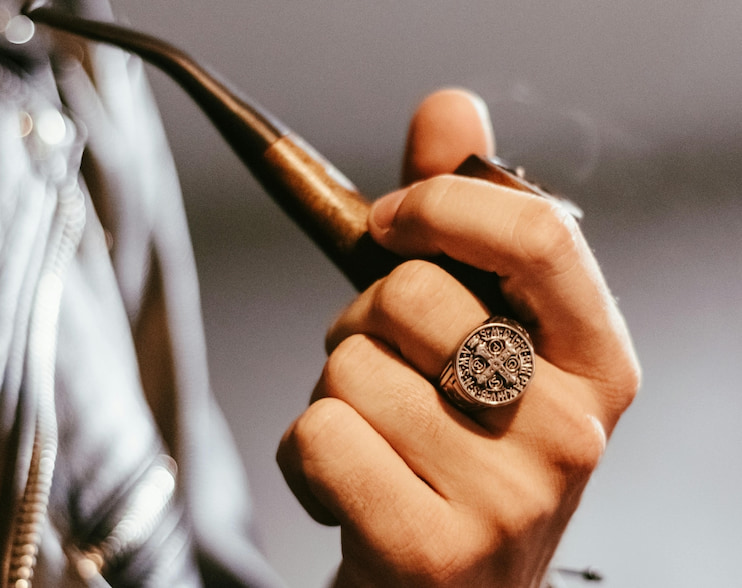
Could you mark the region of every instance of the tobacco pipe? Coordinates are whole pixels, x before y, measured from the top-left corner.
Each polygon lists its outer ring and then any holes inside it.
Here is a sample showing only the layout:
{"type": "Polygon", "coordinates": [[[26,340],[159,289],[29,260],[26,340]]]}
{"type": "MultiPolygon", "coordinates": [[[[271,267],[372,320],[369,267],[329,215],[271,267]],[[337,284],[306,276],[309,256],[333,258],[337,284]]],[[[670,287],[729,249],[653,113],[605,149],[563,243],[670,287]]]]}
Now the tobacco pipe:
{"type": "MultiPolygon", "coordinates": [[[[403,262],[403,258],[384,249],[372,240],[367,231],[368,202],[341,172],[258,103],[236,93],[180,49],[159,39],[118,25],[83,19],[33,2],[23,11],[33,21],[89,39],[114,45],[137,55],[166,73],[194,99],[242,161],[284,211],[303,229],[358,289],[362,290],[403,262]]],[[[505,312],[506,307],[493,274],[476,269],[441,255],[431,260],[450,272],[482,299],[492,311],[505,312]]],[[[550,194],[499,162],[472,155],[456,170],[458,174],[481,178],[499,184],[552,198],[550,194]]],[[[572,205],[578,217],[579,210],[572,205]]]]}

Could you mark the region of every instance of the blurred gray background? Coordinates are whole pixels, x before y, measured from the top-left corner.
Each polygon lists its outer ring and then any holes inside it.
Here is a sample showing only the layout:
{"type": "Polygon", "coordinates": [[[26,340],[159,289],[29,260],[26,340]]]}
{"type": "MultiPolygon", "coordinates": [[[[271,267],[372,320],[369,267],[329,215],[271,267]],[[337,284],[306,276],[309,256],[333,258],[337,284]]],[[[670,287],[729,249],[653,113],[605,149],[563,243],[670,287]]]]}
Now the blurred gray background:
{"type": "MultiPolygon", "coordinates": [[[[442,85],[462,85],[479,92],[491,108],[501,156],[525,166],[531,176],[578,201],[587,213],[583,226],[628,319],[646,372],[643,391],[621,424],[556,557],[560,565],[595,565],[607,575],[604,587],[655,587],[742,586],[742,570],[736,565],[742,551],[742,426],[742,361],[742,198],[742,4],[737,0],[492,1],[282,0],[113,0],[119,16],[188,50],[273,111],[345,171],[370,198],[396,187],[407,119],[419,98],[442,85]]],[[[285,487],[272,457],[282,432],[302,410],[324,360],[323,336],[326,326],[353,294],[349,286],[264,194],[185,95],[159,72],[150,73],[180,170],[200,272],[213,382],[249,471],[265,553],[290,586],[323,586],[339,559],[339,534],[310,521],[285,487]]]]}

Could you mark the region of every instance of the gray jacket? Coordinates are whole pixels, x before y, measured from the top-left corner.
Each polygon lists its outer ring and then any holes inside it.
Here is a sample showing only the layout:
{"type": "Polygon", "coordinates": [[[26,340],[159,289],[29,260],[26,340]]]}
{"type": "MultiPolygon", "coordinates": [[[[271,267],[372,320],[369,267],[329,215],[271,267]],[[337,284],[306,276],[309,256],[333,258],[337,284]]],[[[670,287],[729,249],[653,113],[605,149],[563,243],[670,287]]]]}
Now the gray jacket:
{"type": "MultiPolygon", "coordinates": [[[[12,27],[0,34],[0,366],[3,375],[0,396],[0,536],[2,585],[72,586],[76,585],[157,586],[275,586],[281,584],[252,544],[249,497],[239,461],[221,414],[210,394],[196,276],[176,173],[140,61],[112,48],[84,44],[39,31],[28,42],[8,42],[12,27]]],[[[103,0],[66,1],[56,4],[98,19],[112,16],[103,0]]],[[[18,14],[21,0],[0,0],[0,24],[18,14]]]]}

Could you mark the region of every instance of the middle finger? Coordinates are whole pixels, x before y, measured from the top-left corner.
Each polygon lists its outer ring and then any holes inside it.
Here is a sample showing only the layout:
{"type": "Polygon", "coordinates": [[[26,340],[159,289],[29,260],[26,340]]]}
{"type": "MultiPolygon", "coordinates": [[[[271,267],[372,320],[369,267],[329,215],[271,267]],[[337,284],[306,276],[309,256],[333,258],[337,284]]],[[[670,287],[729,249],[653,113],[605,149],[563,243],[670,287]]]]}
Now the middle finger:
{"type": "Polygon", "coordinates": [[[329,353],[343,340],[353,334],[362,333],[382,340],[429,379],[438,376],[455,348],[472,328],[485,320],[489,314],[485,306],[454,278],[434,264],[415,260],[406,263],[397,268],[387,277],[378,281],[360,295],[343,313],[327,333],[326,344],[329,353]]]}

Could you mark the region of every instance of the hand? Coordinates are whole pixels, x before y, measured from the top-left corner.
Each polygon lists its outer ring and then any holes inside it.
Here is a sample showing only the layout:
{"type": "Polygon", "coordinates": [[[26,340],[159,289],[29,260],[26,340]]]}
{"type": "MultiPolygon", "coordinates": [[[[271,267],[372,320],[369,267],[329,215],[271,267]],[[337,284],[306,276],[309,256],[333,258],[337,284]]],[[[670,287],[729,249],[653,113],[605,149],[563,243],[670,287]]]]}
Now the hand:
{"type": "Polygon", "coordinates": [[[375,202],[369,218],[370,235],[382,245],[406,256],[427,256],[441,253],[498,275],[494,277],[518,319],[531,334],[536,351],[535,374],[522,399],[512,405],[465,414],[449,405],[434,388],[437,378],[463,338],[491,314],[465,287],[438,267],[423,261],[407,262],[358,297],[331,328],[326,339],[330,356],[306,412],[289,428],[279,447],[278,460],[289,486],[309,513],[321,523],[342,525],[343,560],[336,581],[338,586],[472,586],[537,587],[588,479],[603,454],[607,438],[638,389],[639,369],[625,324],[576,223],[559,206],[539,198],[477,180],[447,175],[471,152],[491,153],[494,144],[481,101],[460,90],[445,90],[425,99],[412,120],[403,176],[414,184],[375,202]]]}

